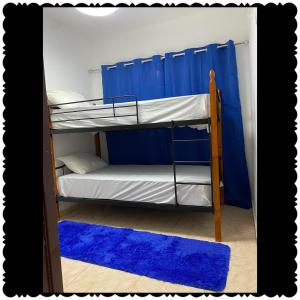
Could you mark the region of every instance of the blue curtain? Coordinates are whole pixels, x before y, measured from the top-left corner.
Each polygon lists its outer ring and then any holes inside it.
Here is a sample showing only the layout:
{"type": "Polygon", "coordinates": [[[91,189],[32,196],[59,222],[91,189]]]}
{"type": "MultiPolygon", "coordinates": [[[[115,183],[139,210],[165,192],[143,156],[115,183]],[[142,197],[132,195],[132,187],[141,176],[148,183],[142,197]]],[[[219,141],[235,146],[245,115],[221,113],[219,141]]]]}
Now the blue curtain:
{"type": "MultiPolygon", "coordinates": [[[[134,65],[123,66],[125,62],[118,63],[116,68],[110,69],[102,65],[103,97],[128,94],[136,95],[139,101],[158,98],[196,94],[209,92],[209,72],[212,67],[215,71],[217,87],[221,89],[222,97],[223,145],[224,169],[225,203],[245,208],[251,208],[251,200],[247,166],[245,156],[242,119],[239,95],[236,59],[234,43],[230,39],[226,47],[218,49],[218,44],[213,44],[203,47],[208,51],[202,51],[195,54],[194,50],[201,50],[201,48],[184,49],[185,55],[173,57],[174,52],[164,54],[166,58],[162,61],[158,55],[152,57],[152,61],[143,63],[138,59],[134,60],[134,65]]],[[[169,128],[121,132],[107,132],[107,140],[110,162],[112,164],[168,164],[172,163],[171,148],[171,134],[169,128]]],[[[202,143],[177,143],[176,148],[176,160],[209,160],[209,145],[202,143]]],[[[176,138],[202,138],[208,136],[205,130],[200,131],[188,128],[176,128],[175,132],[176,138]]],[[[119,102],[128,101],[128,99],[120,99],[119,102]]],[[[110,100],[105,100],[105,103],[110,103],[110,100]]]]}
{"type": "MultiPolygon", "coordinates": [[[[140,101],[165,97],[165,80],[164,61],[160,59],[160,55],[154,55],[151,62],[142,63],[140,59],[134,60],[134,64],[124,66],[127,62],[118,63],[116,68],[108,69],[108,66],[102,66],[102,71],[103,93],[104,97],[109,97],[118,95],[131,94],[136,95],[138,100],[140,101]]],[[[107,144],[109,151],[110,164],[171,164],[170,147],[170,136],[168,128],[154,130],[138,130],[125,132],[119,131],[107,132],[107,144]]],[[[129,101],[125,97],[114,101],[117,102],[129,101]]],[[[107,99],[103,103],[111,103],[111,100],[107,99]]]]}

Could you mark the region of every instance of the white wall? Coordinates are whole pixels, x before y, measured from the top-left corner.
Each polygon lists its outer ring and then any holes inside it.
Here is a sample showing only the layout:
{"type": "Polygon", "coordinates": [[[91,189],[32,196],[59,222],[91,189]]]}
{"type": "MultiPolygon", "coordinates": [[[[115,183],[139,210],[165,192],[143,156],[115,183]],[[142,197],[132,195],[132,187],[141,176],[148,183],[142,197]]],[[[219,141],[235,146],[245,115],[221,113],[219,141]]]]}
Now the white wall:
{"type": "MultiPolygon", "coordinates": [[[[237,46],[236,48],[239,84],[243,123],[244,129],[245,147],[254,212],[256,209],[256,63],[256,27],[255,16],[256,8],[209,8],[202,11],[197,15],[179,18],[169,21],[152,24],[152,26],[138,27],[134,30],[125,32],[123,31],[118,35],[111,36],[108,34],[104,36],[98,36],[94,38],[94,43],[90,58],[90,66],[93,68],[99,67],[103,64],[113,64],[120,61],[126,61],[136,58],[147,57],[157,54],[163,54],[169,51],[179,51],[187,48],[203,46],[207,44],[216,42],[221,43],[231,39],[237,42],[249,40],[249,45],[237,46]]],[[[102,89],[101,74],[94,73],[90,75],[93,88],[92,92],[94,97],[102,97],[102,89]]]]}
{"type": "Polygon", "coordinates": [[[84,133],[73,133],[71,134],[57,134],[53,135],[53,136],[55,155],[57,157],[69,154],[75,152],[88,152],[95,153],[94,136],[91,132],[90,134],[84,133]]]}
{"type": "Polygon", "coordinates": [[[83,36],[78,34],[71,29],[67,27],[59,21],[48,18],[44,18],[43,23],[43,53],[45,73],[46,86],[48,90],[55,89],[69,90],[77,92],[88,98],[92,97],[90,82],[90,77],[87,69],[89,58],[87,54],[91,48],[90,41],[83,36]]]}
{"type": "MultiPolygon", "coordinates": [[[[83,37],[78,35],[68,28],[56,21],[50,19],[44,18],[43,37],[43,51],[45,74],[46,88],[49,90],[53,89],[58,91],[58,89],[76,91],[88,98],[92,96],[90,84],[90,78],[88,73],[87,50],[90,49],[89,41],[83,37]]],[[[86,134],[64,134],[54,135],[53,139],[54,143],[55,156],[57,157],[75,152],[95,152],[94,139],[93,135],[85,133],[86,134]]],[[[60,209],[63,210],[72,206],[72,203],[60,203],[60,209]]]]}

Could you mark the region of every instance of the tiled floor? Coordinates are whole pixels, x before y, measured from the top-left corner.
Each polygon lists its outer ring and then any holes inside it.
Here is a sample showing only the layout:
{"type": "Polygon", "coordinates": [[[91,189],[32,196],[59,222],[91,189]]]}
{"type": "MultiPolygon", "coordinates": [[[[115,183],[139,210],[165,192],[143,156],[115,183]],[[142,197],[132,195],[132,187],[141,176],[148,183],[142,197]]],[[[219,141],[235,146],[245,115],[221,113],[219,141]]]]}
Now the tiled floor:
{"type": "MultiPolygon", "coordinates": [[[[213,215],[209,213],[143,209],[123,207],[113,207],[90,204],[81,207],[63,216],[63,219],[121,227],[126,227],[135,229],[210,241],[214,241],[214,232],[213,215]]],[[[203,292],[207,291],[186,286],[164,282],[146,277],[73,260],[62,258],[62,264],[64,292],[101,292],[152,293],[157,292],[164,293],[171,292],[176,293],[203,292]]],[[[231,259],[225,292],[248,293],[255,293],[257,288],[257,246],[252,211],[229,206],[224,206],[222,210],[222,224],[223,242],[231,247],[231,259]]]]}

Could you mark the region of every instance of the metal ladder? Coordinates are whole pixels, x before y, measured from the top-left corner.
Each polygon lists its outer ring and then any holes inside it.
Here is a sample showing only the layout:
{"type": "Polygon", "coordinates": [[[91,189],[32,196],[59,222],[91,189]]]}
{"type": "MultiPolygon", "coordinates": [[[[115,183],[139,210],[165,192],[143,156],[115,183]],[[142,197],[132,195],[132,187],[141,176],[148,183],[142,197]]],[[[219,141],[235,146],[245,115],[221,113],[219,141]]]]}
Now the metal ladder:
{"type": "Polygon", "coordinates": [[[171,131],[172,149],[172,161],[174,178],[174,182],[175,200],[176,206],[179,206],[178,202],[177,191],[177,186],[178,184],[199,185],[212,185],[212,182],[208,183],[188,182],[183,182],[177,181],[176,176],[176,165],[184,164],[203,163],[209,163],[210,165],[210,169],[211,179],[212,181],[212,170],[211,149],[211,145],[210,124],[210,119],[208,122],[208,136],[210,137],[203,139],[175,139],[175,135],[174,130],[176,126],[174,121],[172,121],[171,131]],[[177,143],[196,142],[201,142],[204,141],[209,141],[210,147],[210,160],[208,161],[177,161],[176,158],[175,144],[177,143]]]}

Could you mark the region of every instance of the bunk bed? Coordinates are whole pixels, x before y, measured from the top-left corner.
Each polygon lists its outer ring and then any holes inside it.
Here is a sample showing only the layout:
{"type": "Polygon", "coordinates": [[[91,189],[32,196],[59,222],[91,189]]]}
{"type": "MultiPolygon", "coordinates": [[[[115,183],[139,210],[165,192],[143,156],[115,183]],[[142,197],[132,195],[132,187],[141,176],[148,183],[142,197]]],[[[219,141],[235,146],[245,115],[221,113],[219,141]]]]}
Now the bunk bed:
{"type": "MultiPolygon", "coordinates": [[[[54,184],[54,190],[57,202],[87,202],[115,205],[189,210],[214,212],[215,236],[216,241],[221,241],[221,205],[224,201],[222,146],[221,104],[220,90],[216,90],[215,74],[212,69],[210,73],[209,94],[202,94],[144,101],[140,101],[134,96],[130,95],[118,96],[109,98],[111,104],[97,104],[92,106],[80,105],[86,103],[104,99],[94,99],[75,102],[79,105],[68,108],[69,103],[63,103],[63,108],[55,109],[54,105],[49,105],[49,127],[54,184]],[[118,166],[111,166],[82,175],[73,173],[57,177],[57,169],[64,169],[65,165],[56,166],[53,143],[53,134],[84,132],[96,132],[95,139],[96,154],[101,158],[99,131],[147,129],[152,128],[170,127],[172,135],[171,149],[173,161],[171,166],[136,166],[132,165],[118,166]],[[210,142],[211,156],[209,161],[176,161],[176,144],[188,142],[203,142],[210,142]],[[180,126],[188,126],[200,129],[207,128],[208,132],[208,139],[176,139],[174,129],[180,126]],[[125,99],[126,102],[116,102],[119,98],[125,99]],[[207,165],[198,165],[203,163],[207,165]]],[[[59,210],[57,206],[58,217],[59,219],[59,210]]]]}

